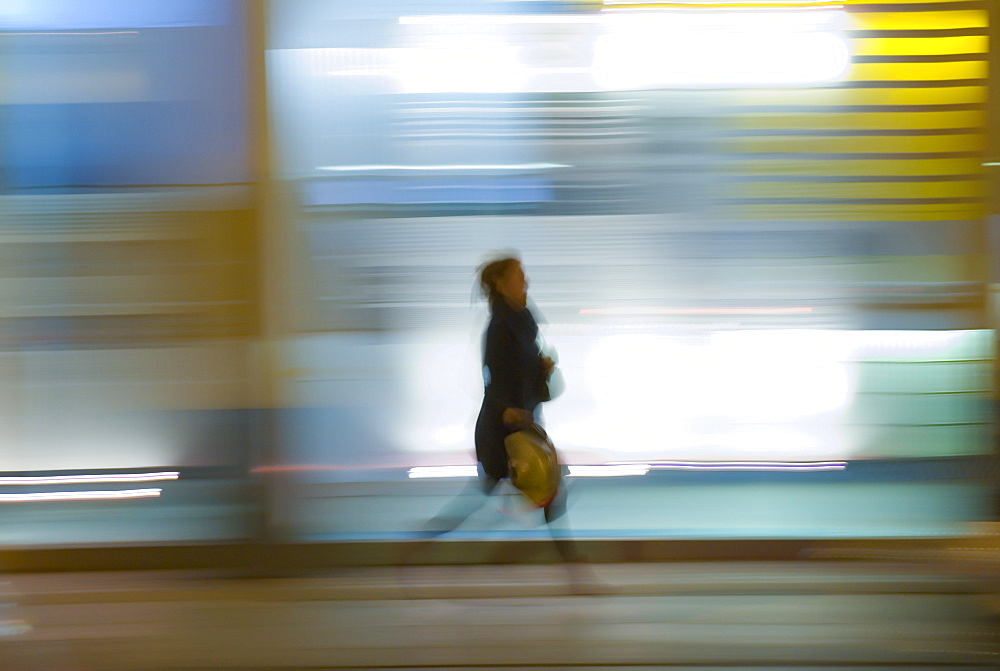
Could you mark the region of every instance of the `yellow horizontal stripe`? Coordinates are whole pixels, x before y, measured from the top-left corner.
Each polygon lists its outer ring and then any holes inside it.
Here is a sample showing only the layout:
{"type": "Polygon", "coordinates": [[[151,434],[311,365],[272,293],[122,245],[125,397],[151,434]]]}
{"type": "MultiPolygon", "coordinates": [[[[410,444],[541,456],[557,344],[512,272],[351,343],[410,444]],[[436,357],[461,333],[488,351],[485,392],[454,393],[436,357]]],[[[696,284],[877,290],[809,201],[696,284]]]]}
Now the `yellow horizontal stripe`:
{"type": "Polygon", "coordinates": [[[853,52],[857,55],[938,55],[968,53],[988,53],[988,38],[984,36],[962,36],[960,37],[918,37],[896,38],[856,38],[851,41],[853,52]]]}
{"type": "MultiPolygon", "coordinates": [[[[794,1],[743,0],[710,2],[706,0],[674,0],[662,2],[648,2],[616,3],[608,7],[615,9],[639,9],[646,10],[659,9],[668,10],[672,9],[691,10],[701,9],[724,10],[746,10],[759,9],[763,10],[786,9],[798,10],[807,9],[834,9],[843,7],[847,4],[846,0],[802,0],[798,2],[794,1]]],[[[606,4],[601,0],[588,0],[587,4],[601,5],[606,4]]]]}
{"type": "Polygon", "coordinates": [[[974,182],[902,183],[883,182],[877,183],[830,183],[826,184],[806,183],[748,183],[736,185],[731,197],[742,198],[844,198],[849,199],[872,198],[976,198],[984,196],[984,184],[978,181],[974,182]]]}
{"type": "Polygon", "coordinates": [[[894,130],[905,130],[951,128],[980,128],[986,124],[985,112],[975,111],[963,111],[961,112],[925,112],[901,114],[897,112],[813,114],[787,114],[779,113],[755,115],[748,114],[730,118],[730,126],[734,128],[769,130],[779,129],[796,130],[877,130],[881,129],[894,130]]]}
{"type": "Polygon", "coordinates": [[[956,104],[981,104],[986,98],[986,86],[970,86],[969,87],[912,89],[852,89],[840,88],[772,90],[747,90],[736,92],[730,101],[737,105],[800,105],[815,106],[838,105],[933,105],[956,104]]]}
{"type": "Polygon", "coordinates": [[[984,208],[977,206],[934,205],[907,206],[897,205],[820,205],[812,204],[790,205],[751,205],[741,204],[721,207],[722,213],[729,214],[731,218],[743,220],[792,220],[815,221],[835,220],[842,221],[939,221],[980,219],[984,214],[984,208]]]}
{"type": "Polygon", "coordinates": [[[749,137],[730,142],[726,148],[732,151],[751,153],[762,152],[776,152],[889,153],[959,152],[980,151],[984,148],[985,139],[982,134],[969,135],[900,137],[896,136],[834,137],[749,137]]]}
{"type": "Polygon", "coordinates": [[[946,81],[950,80],[986,78],[988,74],[988,63],[984,61],[968,61],[964,62],[928,63],[854,63],[849,72],[848,81],[898,81],[921,80],[946,81]]]}
{"type": "MultiPolygon", "coordinates": [[[[637,0],[633,2],[623,2],[609,5],[603,0],[577,0],[574,4],[582,6],[590,5],[596,7],[607,6],[617,8],[681,8],[687,10],[703,8],[724,9],[752,9],[756,8],[767,9],[783,8],[790,9],[824,9],[846,7],[854,5],[862,6],[874,4],[916,4],[929,3],[940,4],[944,2],[962,2],[966,0],[797,0],[665,0],[661,2],[637,0]]],[[[523,3],[529,0],[518,0],[523,3]]]]}
{"type": "Polygon", "coordinates": [[[835,176],[842,175],[873,176],[925,176],[981,174],[983,170],[980,160],[971,159],[874,160],[862,159],[816,161],[768,159],[742,161],[738,163],[738,169],[729,168],[738,174],[835,176]]]}
{"type": "Polygon", "coordinates": [[[864,89],[851,91],[848,104],[875,105],[919,105],[962,104],[981,103],[985,101],[987,90],[985,86],[972,86],[968,87],[915,89],[864,89]]]}
{"type": "Polygon", "coordinates": [[[852,27],[864,30],[919,30],[981,28],[989,26],[987,12],[983,10],[972,10],[931,11],[911,12],[902,11],[852,13],[851,17],[856,24],[852,27]]]}

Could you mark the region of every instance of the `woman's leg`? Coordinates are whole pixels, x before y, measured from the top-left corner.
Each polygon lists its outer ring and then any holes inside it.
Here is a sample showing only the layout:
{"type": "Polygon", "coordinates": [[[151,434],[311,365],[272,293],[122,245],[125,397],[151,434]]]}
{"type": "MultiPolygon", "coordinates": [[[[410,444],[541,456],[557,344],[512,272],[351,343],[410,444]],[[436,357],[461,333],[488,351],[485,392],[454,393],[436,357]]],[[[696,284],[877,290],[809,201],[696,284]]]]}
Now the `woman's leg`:
{"type": "Polygon", "coordinates": [[[482,507],[499,483],[498,479],[486,474],[481,464],[477,466],[478,474],[477,479],[468,483],[465,488],[436,515],[423,526],[423,533],[431,537],[436,537],[452,531],[462,524],[466,519],[482,507]]]}
{"type": "Polygon", "coordinates": [[[582,552],[573,537],[566,518],[566,491],[562,485],[555,499],[543,509],[546,524],[558,553],[567,571],[571,589],[574,593],[596,595],[613,593],[613,589],[596,577],[589,565],[588,559],[582,552]]]}
{"type": "Polygon", "coordinates": [[[547,506],[543,510],[546,525],[553,540],[556,548],[563,562],[568,563],[577,563],[585,560],[573,538],[565,518],[566,510],[566,495],[565,488],[561,486],[554,500],[547,506]]]}

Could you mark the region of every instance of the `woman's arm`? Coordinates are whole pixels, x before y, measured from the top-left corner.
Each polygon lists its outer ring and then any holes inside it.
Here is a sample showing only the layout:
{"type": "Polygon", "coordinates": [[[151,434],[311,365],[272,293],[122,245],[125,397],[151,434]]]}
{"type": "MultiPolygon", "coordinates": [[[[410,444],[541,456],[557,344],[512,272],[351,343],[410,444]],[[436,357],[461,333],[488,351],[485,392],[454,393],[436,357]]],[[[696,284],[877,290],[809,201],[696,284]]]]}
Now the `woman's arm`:
{"type": "Polygon", "coordinates": [[[528,400],[525,393],[527,377],[530,373],[524,369],[515,335],[509,324],[497,320],[492,322],[486,332],[484,361],[489,373],[488,395],[491,402],[501,411],[504,423],[510,424],[532,422],[533,415],[527,410],[528,400]]]}

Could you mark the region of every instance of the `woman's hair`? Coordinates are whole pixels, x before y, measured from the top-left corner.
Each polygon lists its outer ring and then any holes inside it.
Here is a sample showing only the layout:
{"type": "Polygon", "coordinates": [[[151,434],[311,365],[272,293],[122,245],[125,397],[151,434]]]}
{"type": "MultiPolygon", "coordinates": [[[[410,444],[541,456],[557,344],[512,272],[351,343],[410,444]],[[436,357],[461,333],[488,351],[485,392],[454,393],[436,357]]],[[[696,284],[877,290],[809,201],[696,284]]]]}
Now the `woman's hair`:
{"type": "Polygon", "coordinates": [[[514,255],[508,255],[482,263],[477,270],[479,283],[482,294],[491,305],[499,296],[496,286],[498,281],[517,265],[521,264],[521,259],[514,255]]]}

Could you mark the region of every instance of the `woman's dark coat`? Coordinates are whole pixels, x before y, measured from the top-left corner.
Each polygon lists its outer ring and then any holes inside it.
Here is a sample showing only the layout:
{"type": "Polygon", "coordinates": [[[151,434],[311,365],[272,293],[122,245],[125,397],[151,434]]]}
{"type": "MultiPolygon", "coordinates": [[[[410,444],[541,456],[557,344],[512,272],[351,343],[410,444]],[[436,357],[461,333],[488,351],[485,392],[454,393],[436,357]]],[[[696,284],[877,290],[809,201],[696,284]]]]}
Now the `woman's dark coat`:
{"type": "Polygon", "coordinates": [[[485,385],[484,399],[475,429],[475,442],[477,458],[487,476],[496,480],[509,476],[504,437],[517,428],[504,425],[502,417],[505,408],[517,408],[533,413],[543,400],[546,373],[543,367],[537,342],[538,326],[530,309],[514,307],[499,297],[491,303],[491,319],[484,335],[483,357],[485,385]]]}

